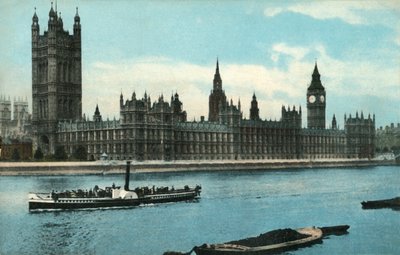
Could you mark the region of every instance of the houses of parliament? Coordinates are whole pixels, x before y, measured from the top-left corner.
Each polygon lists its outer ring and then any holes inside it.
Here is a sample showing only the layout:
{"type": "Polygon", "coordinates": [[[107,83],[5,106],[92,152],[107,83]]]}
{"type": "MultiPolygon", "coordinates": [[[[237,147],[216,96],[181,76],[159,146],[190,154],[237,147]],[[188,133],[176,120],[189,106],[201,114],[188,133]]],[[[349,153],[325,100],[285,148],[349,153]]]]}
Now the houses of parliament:
{"type": "Polygon", "coordinates": [[[249,113],[250,119],[243,118],[244,107],[238,102],[227,101],[218,60],[217,61],[208,104],[209,109],[208,120],[203,117],[198,121],[188,121],[186,112],[177,92],[169,98],[161,96],[153,100],[146,93],[142,96],[121,94],[119,99],[120,113],[120,120],[104,120],[101,115],[99,106],[96,106],[92,120],[82,116],[82,62],[81,27],[78,9],[74,18],[72,34],[64,30],[62,19],[51,6],[48,22],[48,30],[41,33],[38,18],[35,11],[32,20],[32,135],[35,147],[49,153],[54,153],[56,147],[62,146],[70,156],[80,147],[84,147],[88,154],[88,159],[99,159],[101,155],[107,155],[108,159],[117,160],[232,160],[255,159],[313,159],[336,158],[372,158],[374,154],[375,132],[375,116],[363,116],[363,113],[345,117],[344,130],[338,129],[334,115],[329,129],[326,125],[326,103],[328,96],[321,81],[319,71],[316,62],[305,97],[307,104],[307,128],[302,127],[302,107],[282,107],[280,121],[264,120],[260,118],[257,97],[253,93],[249,113]]]}

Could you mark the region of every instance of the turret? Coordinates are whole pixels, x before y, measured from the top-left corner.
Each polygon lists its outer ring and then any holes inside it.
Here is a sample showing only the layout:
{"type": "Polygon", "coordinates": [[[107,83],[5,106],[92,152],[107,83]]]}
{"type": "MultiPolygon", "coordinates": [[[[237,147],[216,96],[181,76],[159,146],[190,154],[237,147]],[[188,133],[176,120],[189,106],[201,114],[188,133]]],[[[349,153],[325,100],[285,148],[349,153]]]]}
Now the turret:
{"type": "Polygon", "coordinates": [[[123,95],[121,91],[120,100],[120,108],[122,108],[124,104],[123,101],[123,95]]]}
{"type": "Polygon", "coordinates": [[[74,18],[74,27],[73,25],[74,36],[75,38],[80,40],[81,32],[80,18],[78,12],[78,7],[76,7],[76,14],[74,18]]]}
{"type": "Polygon", "coordinates": [[[57,29],[57,25],[58,21],[57,19],[57,15],[53,8],[53,1],[51,4],[51,8],[49,12],[48,29],[49,32],[55,32],[57,29]]]}
{"type": "Polygon", "coordinates": [[[32,27],[32,32],[35,31],[37,31],[37,36],[39,33],[39,21],[38,17],[36,13],[36,7],[33,9],[35,9],[34,14],[32,18],[32,24],[31,29],[32,27]]]}
{"type": "Polygon", "coordinates": [[[332,129],[335,130],[337,129],[337,123],[336,118],[334,113],[332,120],[332,129]]]}
{"type": "Polygon", "coordinates": [[[102,121],[102,117],[99,110],[98,105],[96,105],[95,114],[94,112],[93,120],[96,122],[100,122],[102,121]]]}
{"type": "Polygon", "coordinates": [[[253,93],[252,102],[251,100],[250,116],[250,120],[257,120],[261,119],[259,117],[259,112],[258,103],[256,98],[255,93],[253,93]]]}
{"type": "MultiPolygon", "coordinates": [[[[31,29],[32,35],[32,59],[36,59],[33,61],[36,61],[37,55],[37,51],[40,32],[39,21],[38,17],[36,13],[36,8],[35,6],[35,11],[33,16],[32,19],[32,24],[31,29]]],[[[37,67],[35,65],[33,68],[33,69],[37,67]]],[[[33,65],[37,64],[35,63],[33,63],[33,65]]],[[[33,78],[35,78],[34,76],[33,78]]],[[[35,80],[34,82],[36,82],[35,80]]]]}

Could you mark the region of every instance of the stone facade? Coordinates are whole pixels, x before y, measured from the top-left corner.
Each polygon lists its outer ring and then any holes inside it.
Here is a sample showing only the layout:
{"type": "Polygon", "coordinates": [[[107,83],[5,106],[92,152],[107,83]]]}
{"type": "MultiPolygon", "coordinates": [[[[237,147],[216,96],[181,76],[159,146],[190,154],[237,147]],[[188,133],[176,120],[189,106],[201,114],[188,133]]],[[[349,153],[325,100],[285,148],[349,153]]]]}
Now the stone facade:
{"type": "Polygon", "coordinates": [[[380,152],[382,153],[394,151],[396,155],[400,154],[400,122],[395,125],[396,124],[392,123],[389,125],[384,127],[380,127],[376,132],[376,149],[380,152]]]}
{"type": "Polygon", "coordinates": [[[345,130],[337,130],[336,116],[333,116],[331,129],[326,129],[326,93],[320,79],[320,75],[316,63],[312,76],[312,80],[307,90],[307,128],[302,128],[302,107],[282,107],[281,119],[276,121],[260,119],[257,99],[254,92],[250,108],[250,119],[244,119],[240,102],[235,105],[232,100],[228,101],[223,89],[218,60],[216,66],[212,89],[209,98],[209,113],[207,122],[202,116],[200,122],[188,121],[178,94],[172,95],[169,102],[161,96],[153,102],[146,93],[142,98],[137,98],[135,92],[126,100],[121,93],[120,100],[120,120],[103,120],[97,105],[91,121],[81,117],[81,98],[82,94],[81,75],[81,34],[80,19],[77,12],[75,19],[73,36],[63,30],[61,17],[51,8],[49,15],[49,30],[43,35],[39,35],[38,17],[34,14],[32,28],[33,125],[37,142],[45,152],[53,152],[56,145],[64,147],[70,156],[82,146],[87,150],[89,159],[99,159],[103,157],[115,160],[229,160],[252,159],[307,159],[342,158],[370,158],[374,156],[375,130],[375,118],[353,117],[345,118],[345,130]]]}
{"type": "MultiPolygon", "coordinates": [[[[83,145],[87,150],[90,158],[99,159],[104,152],[109,159],[121,160],[125,159],[146,160],[228,160],[251,159],[312,159],[345,158],[372,158],[373,154],[375,118],[351,117],[345,119],[345,130],[337,130],[336,116],[333,116],[331,129],[319,128],[302,128],[302,112],[301,108],[282,106],[281,117],[280,121],[263,120],[258,117],[258,103],[254,93],[250,109],[251,116],[249,120],[243,119],[240,101],[235,106],[232,101],[219,102],[218,120],[187,121],[178,93],[172,96],[170,102],[166,102],[162,95],[154,103],[146,94],[139,100],[134,92],[129,100],[124,100],[124,96],[120,95],[120,120],[103,121],[97,105],[92,121],[84,120],[77,122],[60,122],[57,133],[59,142],[64,146],[69,154],[73,153],[79,145],[83,145]]],[[[217,63],[216,74],[219,74],[219,67],[217,63]]],[[[208,111],[213,112],[213,106],[208,111]]],[[[316,115],[316,120],[322,117],[316,115]]]]}
{"type": "Polygon", "coordinates": [[[73,33],[71,36],[63,27],[63,21],[60,14],[59,16],[52,6],[49,13],[48,30],[41,35],[40,32],[39,20],[35,11],[32,21],[31,31],[32,37],[32,124],[35,142],[46,153],[54,153],[55,147],[57,143],[56,139],[57,123],[62,120],[71,120],[76,121],[82,118],[82,89],[81,50],[81,31],[80,18],[77,11],[74,18],[73,33]]]}
{"type": "Polygon", "coordinates": [[[32,148],[32,141],[29,139],[9,139],[11,138],[1,139],[0,137],[0,160],[27,160],[32,159],[33,155],[32,148]]]}
{"type": "Polygon", "coordinates": [[[15,98],[12,102],[9,96],[7,100],[6,96],[0,95],[0,136],[4,138],[16,139],[20,139],[29,137],[31,133],[31,115],[29,114],[28,105],[27,99],[15,98]],[[13,116],[10,114],[13,113],[13,116]]]}

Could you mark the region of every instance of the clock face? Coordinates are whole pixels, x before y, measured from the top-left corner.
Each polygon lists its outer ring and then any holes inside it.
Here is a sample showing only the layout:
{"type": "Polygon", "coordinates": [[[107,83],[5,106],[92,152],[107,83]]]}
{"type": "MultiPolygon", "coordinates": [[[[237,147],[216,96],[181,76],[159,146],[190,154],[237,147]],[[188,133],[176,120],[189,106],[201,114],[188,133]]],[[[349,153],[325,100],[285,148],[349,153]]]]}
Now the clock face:
{"type": "Polygon", "coordinates": [[[309,103],[314,103],[316,101],[316,97],[313,95],[311,95],[311,97],[310,95],[308,99],[309,103]]]}
{"type": "Polygon", "coordinates": [[[320,97],[320,101],[323,103],[325,100],[325,98],[322,94],[320,97]]]}

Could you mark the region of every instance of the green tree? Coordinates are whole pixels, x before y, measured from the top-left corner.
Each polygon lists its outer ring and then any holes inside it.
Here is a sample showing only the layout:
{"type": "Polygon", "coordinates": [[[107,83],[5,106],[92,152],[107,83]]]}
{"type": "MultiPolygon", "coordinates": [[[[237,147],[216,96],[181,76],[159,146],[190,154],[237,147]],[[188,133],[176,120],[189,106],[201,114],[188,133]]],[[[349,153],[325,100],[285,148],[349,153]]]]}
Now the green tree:
{"type": "Polygon", "coordinates": [[[20,160],[20,156],[19,152],[17,148],[16,147],[13,151],[13,152],[12,156],[13,160],[18,161],[20,160]]]}
{"type": "Polygon", "coordinates": [[[83,161],[87,160],[87,152],[85,147],[81,145],[79,145],[74,152],[74,153],[73,157],[78,160],[83,161]]]}
{"type": "Polygon", "coordinates": [[[39,160],[43,159],[44,155],[40,147],[37,147],[39,148],[35,151],[34,158],[34,159],[39,160]]]}
{"type": "Polygon", "coordinates": [[[63,146],[57,146],[55,150],[54,158],[57,160],[61,161],[62,160],[66,160],[68,158],[64,148],[63,146]]]}

